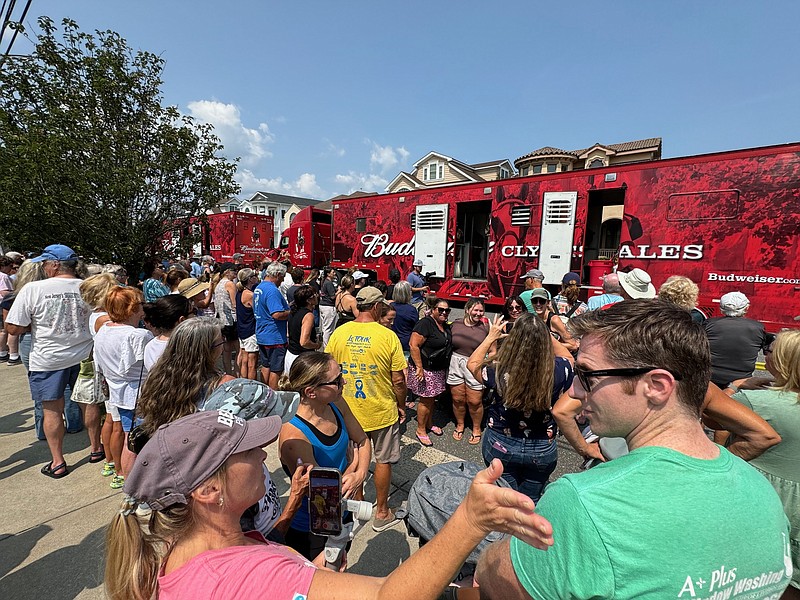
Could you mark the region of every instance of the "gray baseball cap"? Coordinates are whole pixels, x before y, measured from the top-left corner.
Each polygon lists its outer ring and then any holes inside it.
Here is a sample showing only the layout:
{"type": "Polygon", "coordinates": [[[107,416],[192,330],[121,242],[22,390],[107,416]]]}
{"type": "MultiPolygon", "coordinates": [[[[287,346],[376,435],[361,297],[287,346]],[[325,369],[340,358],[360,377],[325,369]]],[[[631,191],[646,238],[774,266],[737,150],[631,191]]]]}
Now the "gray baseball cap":
{"type": "Polygon", "coordinates": [[[236,378],[219,385],[205,400],[202,405],[198,406],[198,410],[207,411],[213,411],[226,410],[246,420],[278,416],[283,423],[290,421],[295,415],[300,399],[300,394],[292,391],[277,391],[262,383],[246,378],[236,378]]]}
{"type": "Polygon", "coordinates": [[[207,480],[234,454],[265,446],[277,438],[281,428],[281,418],[276,416],[246,421],[227,410],[194,413],[160,427],[143,448],[124,484],[124,492],[141,502],[146,502],[152,510],[163,510],[174,505],[188,503],[191,493],[207,480]]]}
{"type": "Polygon", "coordinates": [[[536,269],[531,269],[525,273],[520,279],[525,279],[530,278],[537,279],[543,282],[544,278],[544,274],[540,270],[536,269]]]}

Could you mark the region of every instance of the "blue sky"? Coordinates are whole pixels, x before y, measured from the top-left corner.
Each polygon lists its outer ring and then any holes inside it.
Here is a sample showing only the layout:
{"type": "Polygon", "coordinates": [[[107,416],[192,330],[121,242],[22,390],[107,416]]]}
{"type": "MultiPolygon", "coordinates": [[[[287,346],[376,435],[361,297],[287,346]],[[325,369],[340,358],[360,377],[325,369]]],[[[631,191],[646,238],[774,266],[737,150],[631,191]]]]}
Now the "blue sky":
{"type": "MultiPolygon", "coordinates": [[[[243,198],[262,190],[323,199],[356,190],[377,191],[432,149],[469,163],[516,158],[544,145],[570,149],[661,136],[665,158],[800,140],[800,68],[796,59],[800,1],[644,1],[547,3],[530,1],[485,2],[273,1],[34,0],[26,22],[34,26],[37,15],[74,18],[83,30],[112,29],[123,35],[132,47],[154,52],[166,59],[164,101],[199,119],[214,124],[230,158],[242,157],[237,175],[243,198]]],[[[25,52],[25,42],[16,44],[14,52],[25,52]]]]}

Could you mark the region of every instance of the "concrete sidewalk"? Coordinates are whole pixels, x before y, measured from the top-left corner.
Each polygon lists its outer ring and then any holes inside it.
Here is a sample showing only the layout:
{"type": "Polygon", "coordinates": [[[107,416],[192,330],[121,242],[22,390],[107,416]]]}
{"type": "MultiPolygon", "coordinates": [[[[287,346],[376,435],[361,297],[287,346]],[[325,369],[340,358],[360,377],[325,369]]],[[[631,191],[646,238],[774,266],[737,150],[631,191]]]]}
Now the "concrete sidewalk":
{"type": "MultiPolygon", "coordinates": [[[[101,464],[88,464],[88,441],[85,432],[67,435],[64,446],[70,474],[61,480],[50,479],[40,474],[40,468],[50,460],[46,443],[36,440],[33,428],[33,410],[24,367],[0,365],[0,506],[4,507],[0,514],[0,598],[18,600],[37,599],[103,599],[104,540],[105,529],[122,500],[122,491],[109,489],[109,480],[100,476],[101,464]]],[[[388,574],[418,548],[417,540],[408,537],[404,525],[400,524],[377,535],[368,524],[357,534],[348,558],[350,572],[380,576],[388,574]]],[[[390,505],[397,506],[404,500],[417,474],[430,465],[458,459],[433,448],[424,448],[404,436],[401,461],[393,471],[390,505]]],[[[286,494],[288,482],[280,467],[275,447],[271,445],[267,462],[281,494],[286,494]]],[[[370,479],[367,485],[367,500],[374,500],[374,487],[370,479]]]]}

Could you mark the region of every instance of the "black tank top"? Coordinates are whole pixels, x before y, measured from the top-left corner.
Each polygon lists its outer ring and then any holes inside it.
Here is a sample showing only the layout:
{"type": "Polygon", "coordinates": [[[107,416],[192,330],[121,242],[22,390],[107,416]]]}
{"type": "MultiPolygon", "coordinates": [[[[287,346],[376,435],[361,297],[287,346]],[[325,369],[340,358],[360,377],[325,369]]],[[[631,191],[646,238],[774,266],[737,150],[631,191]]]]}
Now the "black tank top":
{"type": "MultiPolygon", "coordinates": [[[[299,309],[293,314],[290,317],[288,325],[288,351],[296,355],[306,352],[312,351],[311,349],[303,348],[300,344],[303,318],[312,311],[305,307],[299,309]]],[[[316,328],[312,327],[310,338],[312,342],[316,342],[316,328]]]]}

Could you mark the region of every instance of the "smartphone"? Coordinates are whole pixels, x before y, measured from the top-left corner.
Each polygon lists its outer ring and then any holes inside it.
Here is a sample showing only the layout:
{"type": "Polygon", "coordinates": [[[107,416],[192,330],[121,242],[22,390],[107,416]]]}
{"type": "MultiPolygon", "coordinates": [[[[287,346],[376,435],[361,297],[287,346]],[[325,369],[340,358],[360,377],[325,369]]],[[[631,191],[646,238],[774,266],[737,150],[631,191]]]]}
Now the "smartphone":
{"type": "Polygon", "coordinates": [[[310,472],[309,481],[309,501],[310,531],[315,534],[328,536],[341,534],[342,528],[342,512],[341,473],[338,469],[314,467],[310,472]]]}

